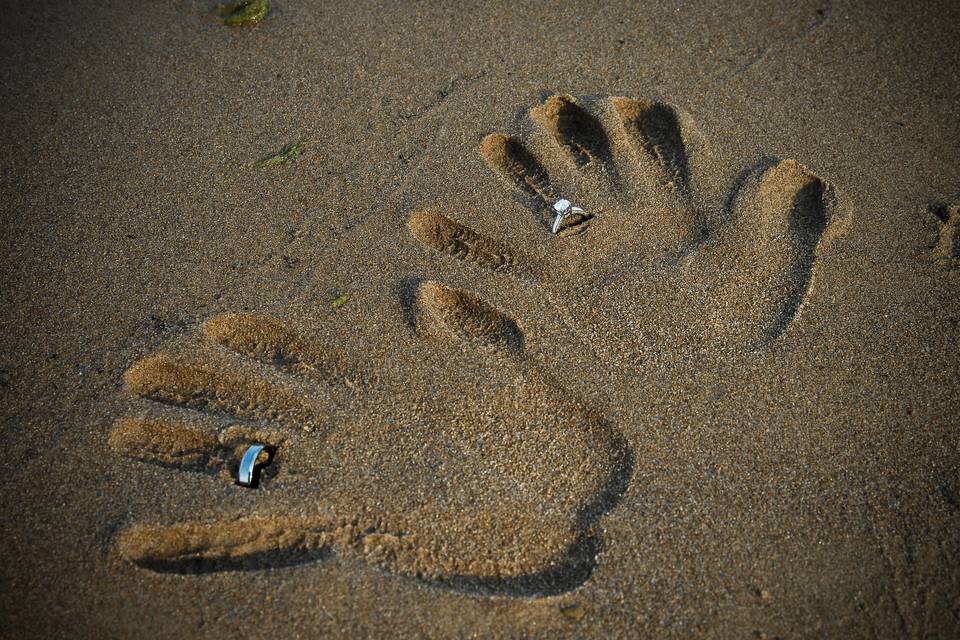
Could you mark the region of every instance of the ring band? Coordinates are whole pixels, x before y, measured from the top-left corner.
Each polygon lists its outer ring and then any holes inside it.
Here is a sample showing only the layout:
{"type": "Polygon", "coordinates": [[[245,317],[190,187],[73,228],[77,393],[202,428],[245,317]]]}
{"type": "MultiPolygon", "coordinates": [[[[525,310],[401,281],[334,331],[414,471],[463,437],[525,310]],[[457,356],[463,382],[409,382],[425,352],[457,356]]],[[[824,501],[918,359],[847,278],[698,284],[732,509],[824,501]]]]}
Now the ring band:
{"type": "Polygon", "coordinates": [[[243,486],[253,486],[257,460],[261,452],[266,448],[265,445],[256,444],[249,447],[243,455],[238,471],[238,483],[243,486]]]}
{"type": "Polygon", "coordinates": [[[573,214],[582,214],[586,213],[583,209],[574,205],[568,199],[558,199],[553,207],[557,214],[552,227],[552,232],[555,236],[558,232],[563,219],[573,214]]]}

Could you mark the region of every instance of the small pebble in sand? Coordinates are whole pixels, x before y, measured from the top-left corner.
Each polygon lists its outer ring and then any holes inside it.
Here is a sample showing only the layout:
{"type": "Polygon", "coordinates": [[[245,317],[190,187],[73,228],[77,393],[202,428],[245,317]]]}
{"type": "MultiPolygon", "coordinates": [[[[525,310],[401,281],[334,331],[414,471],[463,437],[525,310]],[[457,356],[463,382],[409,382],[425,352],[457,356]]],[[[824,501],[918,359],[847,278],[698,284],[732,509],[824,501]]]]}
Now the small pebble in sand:
{"type": "Polygon", "coordinates": [[[587,614],[587,610],[585,606],[578,603],[563,605],[560,608],[560,613],[569,620],[578,621],[584,618],[587,614]]]}

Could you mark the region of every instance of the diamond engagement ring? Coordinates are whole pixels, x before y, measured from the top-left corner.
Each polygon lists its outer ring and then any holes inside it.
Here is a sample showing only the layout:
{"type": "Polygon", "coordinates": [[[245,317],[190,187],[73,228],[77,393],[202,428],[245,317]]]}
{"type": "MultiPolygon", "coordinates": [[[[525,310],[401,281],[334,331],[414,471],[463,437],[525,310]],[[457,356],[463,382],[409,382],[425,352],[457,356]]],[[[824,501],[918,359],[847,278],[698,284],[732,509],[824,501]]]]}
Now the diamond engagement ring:
{"type": "Polygon", "coordinates": [[[552,234],[557,234],[561,224],[564,219],[572,214],[584,214],[585,212],[582,208],[575,206],[568,200],[564,199],[560,199],[552,206],[557,213],[552,229],[552,234]]]}

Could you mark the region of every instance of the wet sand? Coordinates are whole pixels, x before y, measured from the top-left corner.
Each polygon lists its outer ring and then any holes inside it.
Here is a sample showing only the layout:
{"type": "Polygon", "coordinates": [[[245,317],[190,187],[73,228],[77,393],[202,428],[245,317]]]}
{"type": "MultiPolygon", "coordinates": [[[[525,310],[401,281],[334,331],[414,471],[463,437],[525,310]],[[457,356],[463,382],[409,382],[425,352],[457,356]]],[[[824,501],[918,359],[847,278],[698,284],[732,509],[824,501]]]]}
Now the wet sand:
{"type": "Polygon", "coordinates": [[[4,297],[0,355],[7,533],[0,548],[0,626],[9,637],[249,636],[362,637],[955,637],[960,631],[960,254],[957,8],[948,3],[880,9],[816,2],[566,7],[490,3],[466,7],[351,3],[337,6],[277,1],[262,23],[226,27],[206,3],[37,3],[4,7],[0,176],[4,297]],[[233,483],[241,455],[258,441],[271,447],[256,490],[233,483]],[[561,197],[584,209],[552,235],[553,203],[561,197]]]}

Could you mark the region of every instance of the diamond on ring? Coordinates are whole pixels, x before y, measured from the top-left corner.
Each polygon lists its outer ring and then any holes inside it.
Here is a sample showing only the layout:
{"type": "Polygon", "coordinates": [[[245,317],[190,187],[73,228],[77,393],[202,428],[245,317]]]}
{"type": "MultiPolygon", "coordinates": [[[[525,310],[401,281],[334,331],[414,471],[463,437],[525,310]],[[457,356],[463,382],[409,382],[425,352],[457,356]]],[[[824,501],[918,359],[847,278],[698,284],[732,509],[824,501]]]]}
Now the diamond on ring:
{"type": "Polygon", "coordinates": [[[563,219],[564,219],[572,214],[583,214],[585,213],[583,209],[573,205],[568,199],[558,199],[553,206],[553,207],[557,214],[553,224],[552,231],[553,234],[557,234],[563,219]]]}

